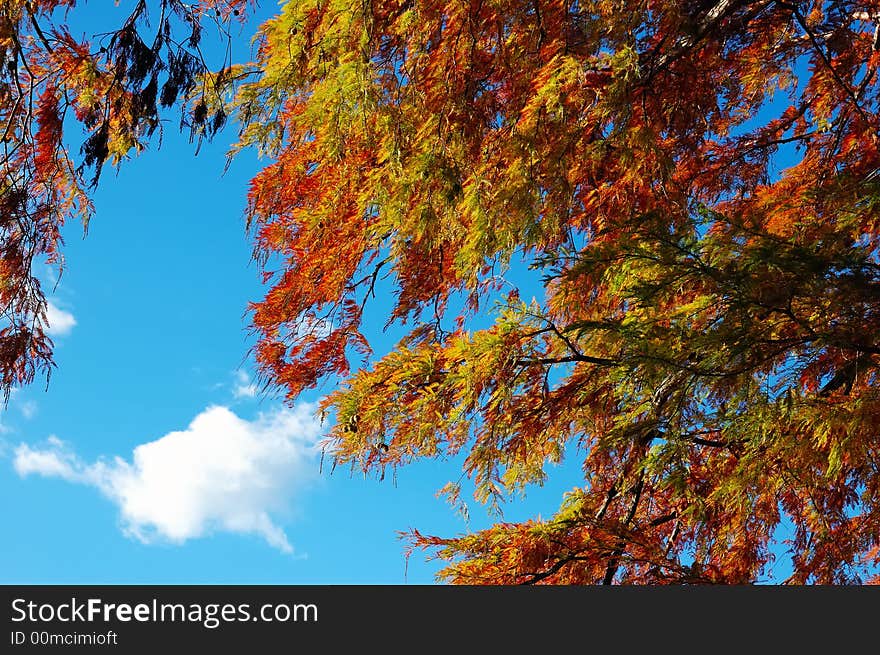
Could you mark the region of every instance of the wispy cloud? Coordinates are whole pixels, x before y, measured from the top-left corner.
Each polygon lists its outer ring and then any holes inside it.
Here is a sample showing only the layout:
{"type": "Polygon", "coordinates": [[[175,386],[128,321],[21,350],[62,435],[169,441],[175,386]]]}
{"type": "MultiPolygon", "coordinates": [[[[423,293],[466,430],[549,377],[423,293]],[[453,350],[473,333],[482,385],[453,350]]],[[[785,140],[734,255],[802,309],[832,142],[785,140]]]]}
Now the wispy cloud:
{"type": "Polygon", "coordinates": [[[63,336],[69,334],[77,322],[73,314],[60,308],[50,300],[47,304],[47,308],[46,321],[47,319],[46,332],[52,336],[63,336]]]}
{"type": "Polygon", "coordinates": [[[211,406],[195,417],[188,427],[135,447],[130,461],[118,457],[86,463],[64,442],[53,436],[38,448],[22,443],[14,451],[14,467],[20,476],[38,475],[93,486],[119,507],[125,533],[147,543],[163,540],[179,543],[218,531],[255,534],[285,553],[294,551],[287,536],[272,517],[285,512],[303,491],[316,472],[314,458],[319,430],[314,404],[302,403],[291,409],[279,409],[259,415],[253,422],[242,419],[226,407],[211,406]]]}
{"type": "Polygon", "coordinates": [[[53,435],[48,438],[45,446],[41,449],[32,449],[26,444],[20,444],[15,450],[14,466],[17,473],[23,477],[32,474],[37,474],[47,477],[59,477],[71,482],[87,482],[90,478],[87,469],[72,452],[68,451],[65,444],[60,439],[53,435]]]}
{"type": "Polygon", "coordinates": [[[234,396],[239,399],[246,398],[252,398],[256,397],[258,390],[257,386],[252,382],[249,376],[246,372],[240,370],[235,373],[236,380],[233,389],[234,396]]]}
{"type": "Polygon", "coordinates": [[[36,416],[38,409],[38,405],[36,401],[30,400],[26,400],[17,405],[19,410],[25,419],[30,419],[36,416]]]}
{"type": "Polygon", "coordinates": [[[15,431],[12,426],[4,423],[14,407],[24,418],[29,420],[36,415],[38,408],[38,404],[36,401],[23,399],[20,394],[21,388],[12,388],[9,392],[9,396],[5,404],[0,396],[0,434],[7,434],[15,431]]]}

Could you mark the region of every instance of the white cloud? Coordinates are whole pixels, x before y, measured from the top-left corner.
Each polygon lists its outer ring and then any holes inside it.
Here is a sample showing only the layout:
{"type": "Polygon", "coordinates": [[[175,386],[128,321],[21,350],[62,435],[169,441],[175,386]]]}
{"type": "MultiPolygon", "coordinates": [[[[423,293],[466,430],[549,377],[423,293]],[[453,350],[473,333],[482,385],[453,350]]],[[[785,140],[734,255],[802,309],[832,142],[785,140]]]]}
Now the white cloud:
{"type": "Polygon", "coordinates": [[[69,334],[77,322],[73,314],[60,308],[51,301],[48,301],[47,305],[46,322],[47,320],[46,331],[49,335],[56,336],[63,336],[69,334]]]}
{"type": "Polygon", "coordinates": [[[135,448],[130,462],[119,457],[88,463],[79,458],[64,442],[52,436],[41,448],[19,443],[14,453],[14,467],[20,476],[37,475],[58,478],[95,487],[118,506],[126,533],[146,543],[163,540],[179,543],[218,531],[256,534],[286,554],[293,550],[284,531],[274,521],[272,516],[285,512],[316,473],[315,456],[319,427],[314,404],[302,403],[291,409],[282,409],[260,415],[253,421],[244,420],[225,407],[212,406],[200,413],[185,430],[173,432],[135,448]]]}
{"type": "Polygon", "coordinates": [[[247,373],[240,370],[236,372],[236,382],[233,388],[233,393],[236,398],[252,398],[256,397],[258,390],[257,386],[253,383],[251,381],[247,373]]]}
{"type": "Polygon", "coordinates": [[[37,474],[47,477],[58,477],[73,482],[86,482],[89,478],[86,469],[71,451],[67,449],[65,444],[55,436],[51,436],[47,441],[46,447],[41,450],[32,449],[26,444],[20,444],[15,450],[14,469],[22,477],[32,474],[37,474]]]}

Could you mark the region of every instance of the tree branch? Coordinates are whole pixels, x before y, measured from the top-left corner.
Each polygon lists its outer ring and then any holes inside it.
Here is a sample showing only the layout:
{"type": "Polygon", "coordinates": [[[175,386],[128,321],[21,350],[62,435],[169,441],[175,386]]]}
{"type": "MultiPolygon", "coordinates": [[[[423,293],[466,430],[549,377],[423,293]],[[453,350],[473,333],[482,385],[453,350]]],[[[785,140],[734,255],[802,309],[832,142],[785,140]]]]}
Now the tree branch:
{"type": "MultiPolygon", "coordinates": [[[[622,539],[618,544],[611,556],[601,585],[611,585],[619,567],[620,559],[625,551],[625,543],[622,539]]],[[[634,498],[623,524],[625,528],[632,522],[639,504],[644,486],[644,473],[641,473],[634,490],[634,498]]]]}
{"type": "Polygon", "coordinates": [[[29,17],[31,23],[34,28],[35,32],[46,48],[51,53],[54,51],[47,38],[39,25],[35,15],[33,12],[30,2],[25,2],[24,5],[26,11],[29,17]]]}

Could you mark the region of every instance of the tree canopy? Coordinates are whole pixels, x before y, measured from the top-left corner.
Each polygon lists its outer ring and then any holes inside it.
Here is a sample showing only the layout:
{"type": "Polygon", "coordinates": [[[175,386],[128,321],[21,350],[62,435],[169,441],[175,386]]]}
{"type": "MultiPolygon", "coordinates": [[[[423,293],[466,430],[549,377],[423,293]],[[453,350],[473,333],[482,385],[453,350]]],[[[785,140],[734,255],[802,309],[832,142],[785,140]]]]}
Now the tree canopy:
{"type": "MultiPolygon", "coordinates": [[[[792,584],[874,581],[880,558],[880,400],[876,391],[880,346],[880,151],[878,145],[880,2],[757,1],[339,0],[292,0],[258,30],[256,60],[209,69],[197,55],[200,24],[244,18],[248,3],[160,1],[151,41],[142,38],[147,3],[138,1],[126,26],[92,44],[76,42],[51,15],[76,1],[6,2],[0,13],[2,167],[2,300],[9,324],[0,335],[0,368],[7,389],[51,365],[51,346],[41,329],[45,301],[29,269],[32,255],[57,253],[59,224],[71,213],[89,214],[88,185],[103,165],[139,148],[157,126],[160,106],[182,106],[182,127],[209,137],[233,114],[241,130],[234,151],[255,147],[271,161],[252,181],[247,218],[268,292],[250,308],[263,380],[294,398],[329,377],[343,381],[322,403],[328,415],[328,454],[335,462],[378,474],[421,458],[460,455],[478,501],[493,504],[546,478],[548,466],[565,458],[582,463],[583,485],[565,496],[556,515],[450,538],[410,533],[410,543],[447,561],[440,577],[456,583],[750,583],[781,550],[792,556],[792,584]],[[395,288],[384,317],[409,331],[390,352],[373,355],[364,316],[381,279],[395,288]],[[61,143],[68,108],[88,134],[76,164],[61,143]],[[541,289],[518,289],[504,275],[523,259],[543,278],[541,289]],[[791,528],[788,543],[777,543],[780,525],[791,528]]],[[[463,486],[452,482],[444,491],[457,503],[463,486]]]]}

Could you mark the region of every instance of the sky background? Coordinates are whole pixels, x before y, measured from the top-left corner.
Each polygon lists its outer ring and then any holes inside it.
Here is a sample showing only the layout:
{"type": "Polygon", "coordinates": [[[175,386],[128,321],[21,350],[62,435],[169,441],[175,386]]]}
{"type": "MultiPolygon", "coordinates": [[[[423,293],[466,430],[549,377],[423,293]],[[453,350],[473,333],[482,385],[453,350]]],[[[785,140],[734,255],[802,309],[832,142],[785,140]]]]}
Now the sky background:
{"type": "MultiPolygon", "coordinates": [[[[438,565],[417,552],[407,562],[398,532],[417,527],[422,533],[449,536],[488,526],[495,519],[474,503],[467,523],[436,493],[447,481],[459,479],[459,461],[431,461],[409,466],[382,481],[321,464],[316,444],[323,434],[313,405],[331,386],[306,394],[293,406],[255,388],[248,352],[254,341],[247,329],[246,303],[261,298],[262,288],[245,231],[244,210],[248,181],[263,164],[252,153],[241,153],[224,175],[225,153],[234,135],[235,125],[199,152],[176,129],[177,116],[169,115],[161,148],[154,146],[116,171],[106,168],[94,198],[96,211],[86,237],[77,223],[66,225],[63,275],[47,267],[40,272],[47,287],[57,366],[47,386],[42,380],[15,392],[0,418],[0,583],[313,584],[421,584],[433,582],[438,565]]],[[[506,521],[553,515],[564,493],[583,480],[573,457],[551,474],[548,484],[505,506],[506,521]]],[[[94,33],[122,20],[127,3],[117,10],[102,2],[69,18],[73,34],[94,33]]],[[[380,297],[375,304],[377,355],[392,346],[392,335],[381,336],[380,312],[389,304],[380,297]]],[[[248,30],[234,40],[233,59],[248,58],[248,30]]],[[[276,7],[264,4],[258,16],[266,18],[276,7]]]]}

